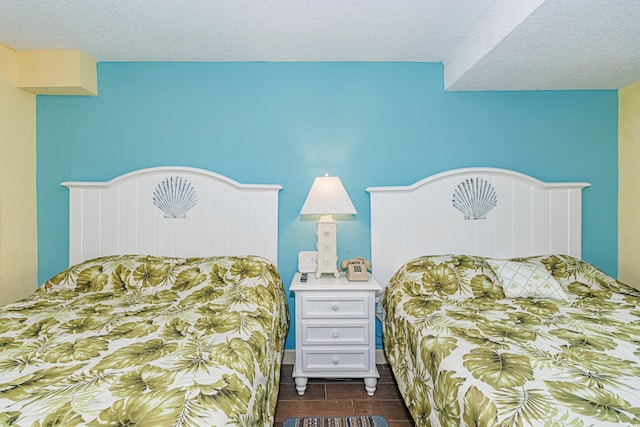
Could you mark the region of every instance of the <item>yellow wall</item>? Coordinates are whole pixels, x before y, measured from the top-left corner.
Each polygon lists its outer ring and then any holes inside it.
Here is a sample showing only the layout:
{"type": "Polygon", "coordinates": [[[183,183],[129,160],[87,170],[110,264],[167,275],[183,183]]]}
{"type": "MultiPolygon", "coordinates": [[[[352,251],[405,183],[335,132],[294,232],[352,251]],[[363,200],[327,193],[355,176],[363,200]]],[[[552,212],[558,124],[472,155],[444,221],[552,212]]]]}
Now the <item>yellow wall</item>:
{"type": "Polygon", "coordinates": [[[619,91],[619,175],[618,252],[618,279],[640,289],[640,156],[640,82],[619,91]]]}
{"type": "Polygon", "coordinates": [[[97,79],[96,60],[78,50],[41,50],[39,51],[17,51],[17,74],[16,86],[24,90],[37,94],[62,95],[97,95],[97,79]]]}
{"type": "Polygon", "coordinates": [[[37,288],[36,185],[36,96],[15,87],[17,68],[16,51],[0,44],[0,304],[5,304],[28,295],[37,288]]]}

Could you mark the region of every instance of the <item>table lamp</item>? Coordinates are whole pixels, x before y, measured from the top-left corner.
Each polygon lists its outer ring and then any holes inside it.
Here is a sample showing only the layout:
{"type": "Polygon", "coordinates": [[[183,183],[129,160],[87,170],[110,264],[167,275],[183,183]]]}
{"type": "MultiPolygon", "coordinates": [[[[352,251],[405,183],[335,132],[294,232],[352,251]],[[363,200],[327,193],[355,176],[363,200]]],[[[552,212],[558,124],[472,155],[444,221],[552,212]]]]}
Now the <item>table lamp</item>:
{"type": "Polygon", "coordinates": [[[357,212],[348,195],[339,177],[326,175],[315,178],[309,193],[300,212],[300,215],[322,215],[316,222],[316,247],[317,251],[316,264],[316,278],[320,278],[323,273],[332,273],[336,278],[340,277],[337,267],[337,222],[333,219],[332,214],[356,214],[357,212]]]}

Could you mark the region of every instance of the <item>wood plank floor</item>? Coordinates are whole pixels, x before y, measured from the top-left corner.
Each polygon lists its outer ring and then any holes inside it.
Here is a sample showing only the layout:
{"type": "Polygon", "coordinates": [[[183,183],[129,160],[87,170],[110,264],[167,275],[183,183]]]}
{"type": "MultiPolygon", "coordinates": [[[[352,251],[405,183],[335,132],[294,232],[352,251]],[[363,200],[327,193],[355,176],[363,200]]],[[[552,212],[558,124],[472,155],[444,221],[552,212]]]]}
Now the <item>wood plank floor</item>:
{"type": "Polygon", "coordinates": [[[381,415],[387,419],[390,427],[410,427],[414,425],[398,390],[389,365],[378,365],[380,376],[375,395],[371,398],[366,393],[362,379],[309,379],[307,389],[303,397],[297,394],[292,376],[293,365],[283,365],[281,372],[281,379],[275,417],[275,427],[281,427],[284,420],[290,417],[317,416],[381,415]]]}

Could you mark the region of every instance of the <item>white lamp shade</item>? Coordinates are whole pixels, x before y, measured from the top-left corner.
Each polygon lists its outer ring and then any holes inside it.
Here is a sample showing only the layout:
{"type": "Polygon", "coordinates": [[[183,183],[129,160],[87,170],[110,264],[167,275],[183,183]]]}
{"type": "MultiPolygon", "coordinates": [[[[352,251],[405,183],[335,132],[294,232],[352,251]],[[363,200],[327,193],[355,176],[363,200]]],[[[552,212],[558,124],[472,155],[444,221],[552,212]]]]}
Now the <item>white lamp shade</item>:
{"type": "Polygon", "coordinates": [[[333,176],[324,176],[320,177],[316,177],[309,193],[300,212],[300,215],[313,215],[317,214],[321,215],[342,214],[356,214],[357,212],[348,195],[339,177],[333,176]]]}

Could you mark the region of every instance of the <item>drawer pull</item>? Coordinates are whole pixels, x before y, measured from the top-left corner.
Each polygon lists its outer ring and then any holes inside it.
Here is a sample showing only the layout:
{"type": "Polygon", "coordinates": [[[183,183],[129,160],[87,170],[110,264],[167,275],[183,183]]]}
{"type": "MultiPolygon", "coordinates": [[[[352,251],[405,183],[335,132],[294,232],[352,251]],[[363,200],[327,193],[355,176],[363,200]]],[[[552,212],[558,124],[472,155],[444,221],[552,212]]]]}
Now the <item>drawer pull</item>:
{"type": "Polygon", "coordinates": [[[335,355],[332,359],[332,363],[335,365],[339,364],[339,358],[336,356],[335,355]]]}
{"type": "Polygon", "coordinates": [[[333,331],[332,333],[332,337],[334,338],[338,338],[339,336],[339,332],[337,331],[333,331]]]}
{"type": "Polygon", "coordinates": [[[331,309],[334,311],[338,311],[340,307],[339,303],[335,302],[333,304],[332,302],[331,309]]]}

